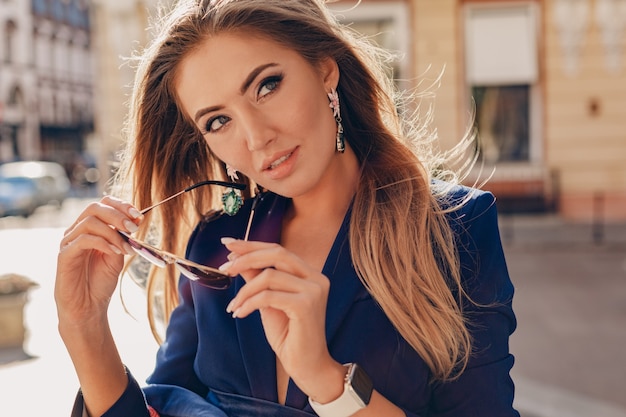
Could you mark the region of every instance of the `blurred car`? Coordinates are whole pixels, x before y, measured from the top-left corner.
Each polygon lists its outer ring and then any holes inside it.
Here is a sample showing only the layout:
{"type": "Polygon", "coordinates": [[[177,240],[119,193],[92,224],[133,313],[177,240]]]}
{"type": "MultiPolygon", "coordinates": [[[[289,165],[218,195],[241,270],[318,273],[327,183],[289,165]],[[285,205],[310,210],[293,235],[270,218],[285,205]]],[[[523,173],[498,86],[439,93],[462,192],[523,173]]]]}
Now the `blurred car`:
{"type": "MultiPolygon", "coordinates": [[[[25,196],[31,191],[34,195],[34,203],[30,212],[25,209],[18,210],[18,214],[23,215],[28,215],[38,207],[53,203],[60,207],[69,194],[70,188],[70,182],[64,168],[60,164],[52,162],[36,161],[26,161],[22,162],[15,162],[5,163],[0,165],[0,178],[4,185],[5,191],[15,194],[14,200],[23,199],[18,202],[13,202],[17,206],[27,206],[25,196]]],[[[6,202],[1,204],[11,207],[11,197],[7,195],[6,202]]],[[[12,210],[8,210],[10,214],[12,210]]]]}
{"type": "Polygon", "coordinates": [[[7,177],[9,178],[0,177],[0,217],[9,216],[22,216],[27,217],[31,215],[37,207],[37,196],[38,192],[36,183],[32,178],[18,177],[7,177]]]}

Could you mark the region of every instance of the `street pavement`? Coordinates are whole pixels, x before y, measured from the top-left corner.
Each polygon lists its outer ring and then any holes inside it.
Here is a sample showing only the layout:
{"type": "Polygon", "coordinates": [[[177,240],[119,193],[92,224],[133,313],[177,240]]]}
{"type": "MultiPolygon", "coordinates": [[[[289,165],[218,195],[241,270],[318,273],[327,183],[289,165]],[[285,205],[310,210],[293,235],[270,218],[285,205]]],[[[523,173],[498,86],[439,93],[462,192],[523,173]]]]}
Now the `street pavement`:
{"type": "MultiPolygon", "coordinates": [[[[623,354],[626,335],[626,224],[605,225],[601,228],[583,224],[571,224],[553,216],[502,216],[500,224],[509,269],[516,291],[514,305],[519,327],[511,339],[511,351],[517,357],[512,375],[516,385],[515,405],[524,417],[626,417],[626,361],[623,354]]],[[[39,287],[30,291],[25,313],[25,323],[28,333],[23,349],[0,350],[0,416],[14,417],[43,415],[68,416],[78,384],[69,358],[58,335],[53,293],[57,248],[64,229],[87,202],[81,200],[68,203],[61,212],[45,209],[26,222],[20,219],[0,219],[0,275],[11,272],[24,275],[37,282],[39,287]]],[[[144,293],[129,278],[122,279],[122,295],[127,312],[118,293],[112,301],[110,314],[113,331],[124,361],[141,381],[150,374],[157,346],[147,327],[144,293]]]]}

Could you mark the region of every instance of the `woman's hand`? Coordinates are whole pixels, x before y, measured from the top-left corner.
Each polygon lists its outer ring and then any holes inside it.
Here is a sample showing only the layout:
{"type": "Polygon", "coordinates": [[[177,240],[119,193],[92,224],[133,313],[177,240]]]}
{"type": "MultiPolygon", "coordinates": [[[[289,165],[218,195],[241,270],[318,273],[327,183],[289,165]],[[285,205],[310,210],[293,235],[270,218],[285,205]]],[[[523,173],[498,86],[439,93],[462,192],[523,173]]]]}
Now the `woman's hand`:
{"type": "Polygon", "coordinates": [[[101,200],[91,204],[82,212],[72,226],[67,229],[61,242],[57,263],[55,294],[60,323],[78,327],[82,325],[89,326],[90,321],[97,319],[105,319],[109,303],[123,265],[123,254],[132,250],[115,229],[131,232],[135,232],[142,215],[129,204],[112,197],[105,197],[101,200]]]}
{"type": "Polygon", "coordinates": [[[117,285],[119,275],[123,266],[123,253],[130,253],[132,249],[115,229],[133,233],[141,219],[141,214],[129,204],[112,197],[105,197],[98,202],[90,204],[79,216],[73,225],[67,229],[61,243],[58,257],[55,293],[59,323],[59,331],[73,362],[81,387],[88,415],[103,415],[124,391],[128,382],[128,378],[113,339],[107,317],[107,311],[111,297],[117,285]]]}
{"type": "Polygon", "coordinates": [[[326,307],[330,285],[328,278],[312,268],[296,255],[277,244],[260,242],[253,242],[225,238],[221,240],[231,252],[228,262],[220,268],[231,275],[240,274],[246,281],[246,285],[242,287],[227,309],[235,318],[244,318],[257,309],[260,312],[267,340],[279,359],[286,372],[303,391],[310,395],[318,390],[319,381],[323,383],[324,370],[335,374],[344,372],[341,366],[330,356],[327,346],[325,332],[326,307]]]}

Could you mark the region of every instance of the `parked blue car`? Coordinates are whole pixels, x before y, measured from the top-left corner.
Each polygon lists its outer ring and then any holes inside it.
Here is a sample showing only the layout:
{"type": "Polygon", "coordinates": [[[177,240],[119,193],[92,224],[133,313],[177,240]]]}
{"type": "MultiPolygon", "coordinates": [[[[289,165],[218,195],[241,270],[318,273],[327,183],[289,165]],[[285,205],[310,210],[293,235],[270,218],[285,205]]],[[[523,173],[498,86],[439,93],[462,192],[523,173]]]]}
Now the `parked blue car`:
{"type": "Polygon", "coordinates": [[[32,178],[18,177],[7,177],[9,178],[0,177],[0,217],[7,216],[22,216],[27,217],[31,215],[37,207],[37,198],[38,192],[36,183],[32,178]]]}
{"type": "Polygon", "coordinates": [[[35,161],[25,161],[0,164],[0,217],[16,215],[26,217],[33,213],[38,207],[53,203],[60,207],[68,195],[70,188],[70,182],[66,173],[61,165],[53,162],[35,161]]]}

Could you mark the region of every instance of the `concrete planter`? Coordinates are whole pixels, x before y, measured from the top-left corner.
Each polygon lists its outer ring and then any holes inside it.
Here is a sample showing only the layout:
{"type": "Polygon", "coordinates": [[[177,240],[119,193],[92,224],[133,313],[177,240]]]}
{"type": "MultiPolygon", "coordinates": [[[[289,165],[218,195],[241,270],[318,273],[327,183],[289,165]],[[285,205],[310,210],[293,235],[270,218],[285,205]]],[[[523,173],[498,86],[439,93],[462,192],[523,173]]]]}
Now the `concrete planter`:
{"type": "Polygon", "coordinates": [[[37,285],[25,277],[15,274],[0,275],[0,348],[21,348],[24,342],[26,331],[24,324],[24,308],[28,300],[28,290],[37,285]]]}
{"type": "Polygon", "coordinates": [[[23,311],[27,301],[27,293],[23,292],[18,294],[0,295],[0,348],[7,348],[22,347],[26,333],[24,325],[24,315],[23,311]]]}

